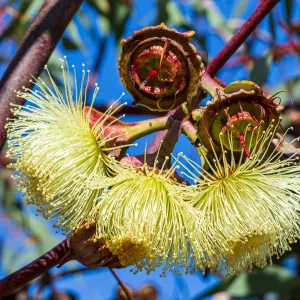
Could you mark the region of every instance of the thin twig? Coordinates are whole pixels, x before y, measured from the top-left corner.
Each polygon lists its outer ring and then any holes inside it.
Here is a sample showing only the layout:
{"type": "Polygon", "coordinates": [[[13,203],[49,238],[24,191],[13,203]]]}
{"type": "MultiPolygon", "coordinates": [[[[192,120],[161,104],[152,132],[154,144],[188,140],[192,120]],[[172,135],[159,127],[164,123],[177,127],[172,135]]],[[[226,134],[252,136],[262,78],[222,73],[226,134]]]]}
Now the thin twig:
{"type": "Polygon", "coordinates": [[[214,77],[216,74],[245,41],[249,36],[256,28],[264,18],[273,8],[280,0],[262,0],[259,5],[253,13],[249,18],[243,25],[234,35],[221,51],[217,55],[209,64],[207,70],[211,77],[214,77]]]}
{"type": "Polygon", "coordinates": [[[52,283],[56,280],[60,278],[69,276],[70,275],[74,275],[80,273],[84,273],[87,271],[99,271],[99,269],[93,268],[80,268],[78,269],[74,269],[65,271],[57,274],[51,275],[49,279],[46,281],[41,282],[41,283],[38,289],[34,298],[35,300],[39,300],[43,289],[50,283],[52,283]]]}
{"type": "Polygon", "coordinates": [[[67,26],[83,1],[84,0],[46,0],[42,7],[32,22],[23,39],[15,55],[9,65],[0,83],[0,152],[6,140],[6,134],[5,125],[7,118],[12,118],[10,103],[24,105],[24,99],[17,97],[15,91],[20,89],[24,86],[31,89],[34,83],[28,82],[32,76],[38,77],[40,74],[67,26]]]}
{"type": "Polygon", "coordinates": [[[134,300],[130,294],[128,290],[119,277],[116,273],[112,268],[109,268],[111,272],[115,278],[116,279],[123,290],[125,294],[129,300],[134,300]]]}

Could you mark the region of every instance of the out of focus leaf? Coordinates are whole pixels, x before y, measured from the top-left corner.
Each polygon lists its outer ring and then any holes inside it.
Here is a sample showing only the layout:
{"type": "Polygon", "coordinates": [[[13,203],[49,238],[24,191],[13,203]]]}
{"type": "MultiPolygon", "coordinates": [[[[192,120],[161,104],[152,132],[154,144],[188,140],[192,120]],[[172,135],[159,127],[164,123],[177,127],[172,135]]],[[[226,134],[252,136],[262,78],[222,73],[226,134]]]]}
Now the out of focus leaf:
{"type": "Polygon", "coordinates": [[[286,12],[286,21],[289,25],[291,23],[292,9],[293,4],[293,0],[286,0],[284,1],[286,12]]]}
{"type": "Polygon", "coordinates": [[[107,17],[99,16],[96,21],[98,25],[101,29],[102,36],[105,37],[110,33],[110,22],[108,18],[107,17]]]}
{"type": "Polygon", "coordinates": [[[74,50],[78,49],[78,47],[73,41],[66,37],[63,37],[62,40],[62,44],[65,49],[70,50],[74,50]]]}
{"type": "Polygon", "coordinates": [[[44,3],[46,1],[42,0],[33,0],[35,1],[31,1],[30,5],[27,10],[26,13],[28,15],[32,17],[33,16],[34,16],[44,3]]]}
{"type": "Polygon", "coordinates": [[[41,220],[31,216],[28,219],[28,227],[31,233],[33,233],[35,238],[39,239],[40,251],[39,255],[40,255],[54,247],[55,245],[59,243],[59,237],[56,235],[52,235],[49,231],[44,220],[41,220]]]}
{"type": "Polygon", "coordinates": [[[202,295],[196,298],[198,300],[202,299],[205,297],[210,296],[218,292],[225,291],[232,297],[246,297],[261,296],[269,292],[273,292],[282,295],[282,299],[300,284],[300,278],[296,277],[291,274],[284,267],[277,265],[269,266],[263,269],[257,269],[250,273],[245,273],[225,279],[220,285],[214,288],[202,295]]]}
{"type": "Polygon", "coordinates": [[[234,8],[233,15],[232,13],[232,18],[239,18],[244,12],[247,8],[249,4],[249,0],[244,0],[242,1],[237,1],[235,2],[236,4],[234,8]]]}
{"type": "Polygon", "coordinates": [[[294,77],[296,78],[290,79],[275,86],[271,89],[269,93],[271,94],[275,94],[279,91],[287,91],[289,94],[282,93],[280,96],[281,100],[281,104],[285,106],[286,105],[292,105],[292,101],[295,104],[300,103],[300,76],[298,76],[294,77]],[[292,100],[290,98],[291,96],[292,100]]]}
{"type": "Polygon", "coordinates": [[[226,41],[230,39],[233,34],[233,29],[228,26],[228,22],[225,19],[219,8],[213,0],[202,0],[204,1],[193,0],[193,2],[196,13],[200,14],[205,16],[210,26],[226,41]]]}
{"type": "Polygon", "coordinates": [[[90,29],[92,25],[93,20],[90,19],[88,15],[89,14],[86,14],[83,10],[79,10],[77,14],[77,16],[80,22],[85,28],[86,29],[90,29]]]}
{"type": "Polygon", "coordinates": [[[177,3],[172,2],[168,2],[166,6],[166,10],[168,15],[168,24],[180,26],[186,25],[187,22],[186,21],[180,10],[176,4],[177,3]]]}
{"type": "Polygon", "coordinates": [[[272,40],[275,44],[276,37],[276,34],[275,25],[273,12],[271,11],[269,15],[269,23],[270,31],[272,36],[272,40]]]}
{"type": "Polygon", "coordinates": [[[131,9],[132,8],[130,4],[124,1],[120,0],[109,1],[88,0],[88,3],[97,10],[100,15],[97,21],[98,24],[100,24],[102,35],[105,36],[111,31],[113,32],[117,41],[118,41],[123,37],[126,23],[130,15],[131,9]]]}
{"type": "Polygon", "coordinates": [[[112,1],[110,2],[111,6],[110,12],[111,28],[115,35],[117,41],[119,41],[123,35],[124,33],[125,25],[130,15],[131,9],[132,8],[128,5],[119,0],[117,1],[112,1]]]}
{"type": "Polygon", "coordinates": [[[226,291],[230,286],[234,280],[235,280],[236,276],[231,276],[224,278],[220,283],[220,284],[207,291],[201,295],[195,298],[195,300],[199,300],[213,295],[220,292],[226,291]]]}
{"type": "Polygon", "coordinates": [[[28,233],[28,236],[24,235],[20,233],[18,237],[13,235],[10,239],[22,238],[22,249],[18,248],[19,244],[16,244],[17,247],[11,247],[7,242],[3,252],[3,256],[4,268],[7,273],[10,273],[14,271],[28,263],[34,260],[41,255],[51,249],[60,242],[59,237],[51,234],[44,221],[32,216],[26,214],[27,220],[27,225],[23,230],[28,233]]]}
{"type": "Polygon", "coordinates": [[[27,11],[30,7],[31,3],[31,0],[25,0],[21,1],[20,5],[17,9],[18,13],[20,13],[23,17],[18,16],[18,15],[14,16],[10,24],[5,29],[0,37],[0,41],[1,40],[8,37],[14,36],[17,40],[18,44],[19,43],[25,32],[27,28],[27,24],[29,20],[30,19],[25,17],[27,11]]]}
{"type": "Polygon", "coordinates": [[[88,0],[87,2],[93,7],[101,14],[108,14],[110,9],[110,5],[108,0],[100,0],[102,1],[94,0],[88,0]]]}
{"type": "Polygon", "coordinates": [[[160,24],[161,22],[168,23],[169,21],[169,17],[170,17],[166,8],[169,1],[170,0],[156,0],[157,14],[156,20],[155,22],[156,24],[160,24]]]}
{"type": "Polygon", "coordinates": [[[175,26],[187,26],[187,22],[181,12],[176,3],[172,1],[168,0],[158,0],[156,1],[157,9],[157,17],[155,23],[155,24],[159,24],[162,22],[175,26]]]}
{"type": "MultiPolygon", "coordinates": [[[[75,21],[71,21],[68,26],[67,28],[67,32],[70,36],[69,40],[75,48],[74,47],[73,49],[82,48],[80,47],[84,44],[83,43],[81,39],[79,31],[75,21]]],[[[70,43],[69,46],[71,46],[70,43]]],[[[68,47],[67,49],[69,49],[68,47]]]]}
{"type": "Polygon", "coordinates": [[[17,43],[20,43],[23,38],[26,31],[29,25],[29,22],[32,18],[37,12],[43,4],[45,2],[42,0],[33,0],[35,1],[27,0],[22,0],[24,1],[20,1],[20,5],[17,9],[17,12],[22,15],[20,16],[16,15],[6,29],[5,29],[0,38],[1,39],[9,37],[13,35],[16,39],[17,43]]]}
{"type": "Polygon", "coordinates": [[[250,79],[259,85],[262,85],[266,83],[269,73],[272,62],[272,57],[268,52],[267,54],[256,60],[255,59],[254,65],[251,71],[250,75],[250,79]]]}

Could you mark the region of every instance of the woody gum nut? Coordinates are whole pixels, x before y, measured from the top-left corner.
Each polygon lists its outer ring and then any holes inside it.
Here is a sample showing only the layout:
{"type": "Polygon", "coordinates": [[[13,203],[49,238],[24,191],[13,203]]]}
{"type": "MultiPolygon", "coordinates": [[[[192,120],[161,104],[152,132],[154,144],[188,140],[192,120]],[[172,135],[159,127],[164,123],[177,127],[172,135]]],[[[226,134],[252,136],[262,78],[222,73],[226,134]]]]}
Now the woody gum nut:
{"type": "Polygon", "coordinates": [[[76,260],[85,266],[93,268],[98,267],[107,267],[118,268],[123,267],[120,263],[117,256],[112,254],[105,245],[104,239],[95,239],[96,229],[96,223],[85,223],[76,230],[74,232],[70,240],[70,255],[72,259],[76,260]]]}
{"type": "Polygon", "coordinates": [[[135,31],[132,37],[122,41],[122,52],[119,61],[119,67],[120,77],[123,83],[134,99],[136,104],[140,104],[145,106],[152,110],[165,111],[175,108],[185,102],[191,102],[193,98],[197,96],[201,87],[200,80],[204,66],[194,47],[190,42],[191,38],[195,33],[192,31],[184,33],[180,33],[173,29],[169,29],[163,23],[157,26],[147,27],[139,31],[135,31]]]}
{"type": "Polygon", "coordinates": [[[221,151],[221,143],[225,149],[230,149],[230,143],[236,152],[241,152],[250,143],[249,139],[253,138],[253,135],[249,134],[244,137],[245,133],[249,132],[254,132],[254,136],[268,127],[274,119],[276,124],[279,122],[279,112],[277,109],[278,104],[274,103],[275,97],[273,96],[267,97],[263,92],[261,88],[253,82],[249,81],[239,81],[229,84],[220,94],[218,101],[208,101],[207,107],[196,110],[193,115],[193,118],[198,120],[198,135],[201,142],[207,149],[212,149],[212,143],[217,151],[221,151]],[[220,138],[220,132],[222,135],[222,141],[220,138]]]}

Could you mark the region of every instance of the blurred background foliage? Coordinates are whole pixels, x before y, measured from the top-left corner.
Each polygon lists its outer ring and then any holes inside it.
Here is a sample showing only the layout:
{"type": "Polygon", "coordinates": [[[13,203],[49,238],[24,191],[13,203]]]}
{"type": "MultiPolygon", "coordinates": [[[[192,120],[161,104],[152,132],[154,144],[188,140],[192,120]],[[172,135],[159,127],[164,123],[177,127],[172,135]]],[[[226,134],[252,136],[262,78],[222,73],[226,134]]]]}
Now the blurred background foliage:
{"type": "MultiPolygon", "coordinates": [[[[68,27],[60,43],[53,54],[48,64],[54,77],[60,81],[60,65],[57,58],[67,54],[71,62],[86,62],[91,69],[90,88],[98,80],[101,90],[97,106],[102,109],[116,96],[116,91],[120,95],[124,89],[118,77],[117,60],[120,50],[119,42],[121,38],[130,36],[133,30],[163,22],[181,31],[195,30],[194,42],[198,50],[203,52],[202,57],[206,63],[219,52],[234,33],[250,15],[259,4],[259,0],[245,0],[241,1],[227,0],[153,0],[149,1],[137,0],[86,0],[68,27]]],[[[250,79],[262,86],[267,93],[272,94],[280,92],[278,100],[283,106],[283,127],[294,126],[291,136],[300,136],[300,0],[282,0],[218,74],[218,77],[226,83],[240,79],[250,79]]],[[[207,299],[213,295],[214,299],[280,299],[293,300],[300,299],[300,269],[299,258],[300,248],[299,243],[292,246],[292,251],[282,258],[273,260],[273,265],[261,270],[255,270],[251,273],[211,280],[208,274],[205,279],[199,274],[194,274],[201,279],[190,285],[185,281],[192,281],[190,277],[175,278],[175,285],[171,288],[163,283],[163,289],[157,281],[143,287],[132,288],[131,293],[135,299],[207,299]]],[[[35,216],[34,209],[26,206],[23,199],[15,190],[14,183],[6,167],[9,162],[3,153],[0,157],[0,217],[0,270],[2,277],[34,259],[57,244],[63,237],[55,233],[44,220],[35,216]]],[[[73,274],[78,274],[71,280],[89,280],[84,276],[77,275],[90,272],[100,273],[104,270],[87,270],[74,263],[61,270],[52,271],[7,299],[126,299],[125,295],[114,286],[114,290],[102,294],[102,290],[107,288],[100,282],[97,286],[98,296],[85,290],[84,295],[73,285],[72,291],[66,290],[63,285],[57,288],[57,279],[73,274]]],[[[0,77],[2,76],[32,20],[44,2],[43,0],[0,0],[0,77]]],[[[134,116],[139,117],[147,112],[138,107],[128,112],[134,116]]],[[[131,287],[135,286],[133,282],[127,282],[131,287]]]]}

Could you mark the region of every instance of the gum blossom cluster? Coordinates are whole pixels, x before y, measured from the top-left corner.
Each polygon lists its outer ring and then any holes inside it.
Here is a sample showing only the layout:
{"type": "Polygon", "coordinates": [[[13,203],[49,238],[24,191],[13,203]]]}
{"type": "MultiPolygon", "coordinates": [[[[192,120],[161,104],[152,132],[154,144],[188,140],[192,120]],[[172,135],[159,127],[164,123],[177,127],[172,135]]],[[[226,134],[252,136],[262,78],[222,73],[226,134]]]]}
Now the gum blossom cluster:
{"type": "Polygon", "coordinates": [[[182,131],[192,140],[201,160],[201,166],[182,153],[175,157],[171,152],[164,157],[164,140],[150,164],[148,154],[132,157],[124,157],[126,150],[135,140],[152,132],[168,129],[173,121],[170,115],[140,122],[126,123],[115,117],[126,103],[111,105],[106,112],[99,112],[92,107],[98,91],[97,84],[92,99],[92,106],[87,106],[87,94],[89,71],[83,66],[80,81],[74,66],[69,67],[65,59],[60,59],[64,84],[61,90],[54,81],[46,67],[48,77],[34,79],[36,89],[19,91],[17,96],[26,99],[27,103],[24,107],[16,105],[12,107],[14,119],[8,121],[8,155],[12,160],[10,167],[14,169],[13,177],[17,180],[19,190],[24,193],[28,203],[37,205],[37,212],[54,221],[54,226],[59,228],[71,238],[81,228],[94,228],[93,239],[95,243],[102,241],[122,266],[132,265],[134,272],[145,270],[149,273],[159,267],[163,276],[170,272],[179,273],[192,273],[197,271],[228,274],[251,270],[254,266],[263,267],[272,261],[272,257],[281,255],[290,249],[290,244],[299,240],[300,186],[300,168],[298,164],[298,151],[285,155],[292,145],[284,142],[285,134],[276,139],[280,126],[280,116],[276,95],[268,97],[255,83],[248,81],[233,82],[224,89],[205,73],[205,68],[191,41],[194,32],[180,33],[161,24],[138,31],[127,40],[122,41],[123,50],[119,62],[120,77],[137,104],[143,105],[152,110],[167,111],[181,107],[190,117],[192,121],[190,129],[182,131]],[[193,107],[202,91],[209,93],[212,97],[205,107],[193,107]],[[181,175],[189,177],[191,185],[182,179],[181,175]]]}

